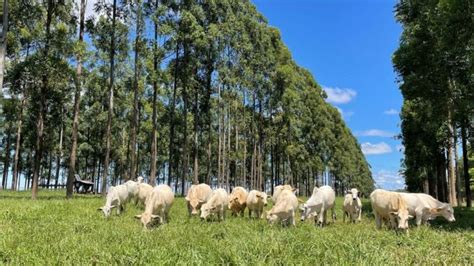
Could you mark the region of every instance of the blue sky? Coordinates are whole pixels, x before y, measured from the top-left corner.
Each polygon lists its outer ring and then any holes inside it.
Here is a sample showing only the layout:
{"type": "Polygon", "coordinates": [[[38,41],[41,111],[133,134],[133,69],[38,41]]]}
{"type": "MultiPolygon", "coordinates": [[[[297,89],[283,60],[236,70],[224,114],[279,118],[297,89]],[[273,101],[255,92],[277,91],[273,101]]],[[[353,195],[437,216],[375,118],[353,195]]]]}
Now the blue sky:
{"type": "Polygon", "coordinates": [[[401,28],[394,20],[393,8],[397,0],[253,0],[259,11],[265,15],[271,25],[280,29],[284,41],[291,51],[296,62],[311,71],[319,83],[329,93],[328,101],[340,110],[347,124],[358,139],[371,166],[374,179],[379,186],[388,189],[404,188],[404,180],[398,173],[402,156],[400,141],[393,139],[394,135],[400,132],[399,125],[400,121],[398,113],[402,104],[402,98],[396,83],[396,78],[390,58],[398,45],[401,28]]]}

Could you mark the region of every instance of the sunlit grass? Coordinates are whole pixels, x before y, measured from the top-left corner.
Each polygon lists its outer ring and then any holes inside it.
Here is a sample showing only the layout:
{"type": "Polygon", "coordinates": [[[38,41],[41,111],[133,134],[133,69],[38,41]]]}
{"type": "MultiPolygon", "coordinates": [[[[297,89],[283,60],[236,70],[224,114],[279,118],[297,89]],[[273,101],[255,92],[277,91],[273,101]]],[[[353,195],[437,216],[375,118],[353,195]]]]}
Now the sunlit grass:
{"type": "Polygon", "coordinates": [[[40,191],[40,200],[31,201],[27,192],[2,192],[0,194],[0,263],[15,264],[89,264],[96,263],[133,264],[142,263],[165,264],[249,264],[350,264],[407,264],[470,264],[474,263],[474,210],[455,209],[457,223],[449,224],[440,218],[429,227],[412,228],[409,235],[399,234],[385,229],[376,231],[368,202],[364,201],[363,221],[359,224],[342,223],[342,198],[337,199],[337,222],[320,229],[309,221],[302,223],[298,220],[296,228],[276,226],[269,226],[266,221],[239,217],[231,217],[229,211],[225,222],[202,222],[197,218],[188,219],[184,198],[177,198],[170,214],[171,222],[146,232],[134,215],[142,211],[129,203],[123,215],[105,219],[96,207],[103,206],[104,199],[94,196],[78,196],[71,200],[64,200],[64,191],[56,192],[40,191]]]}

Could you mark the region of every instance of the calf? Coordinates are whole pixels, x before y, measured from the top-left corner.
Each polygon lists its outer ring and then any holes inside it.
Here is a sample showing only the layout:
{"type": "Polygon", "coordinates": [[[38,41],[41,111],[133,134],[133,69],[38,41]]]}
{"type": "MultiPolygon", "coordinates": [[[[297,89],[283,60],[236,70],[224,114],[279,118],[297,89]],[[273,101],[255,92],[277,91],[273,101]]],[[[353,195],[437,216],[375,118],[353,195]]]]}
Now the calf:
{"type": "Polygon", "coordinates": [[[295,195],[292,190],[287,189],[283,189],[279,194],[276,202],[272,209],[268,211],[266,217],[269,223],[273,224],[277,222],[280,222],[285,225],[290,225],[296,226],[295,219],[295,213],[298,207],[298,201],[295,195]]]}
{"type": "Polygon", "coordinates": [[[244,212],[245,209],[247,204],[246,203],[248,193],[247,192],[243,187],[235,187],[229,197],[229,204],[228,206],[234,216],[240,215],[243,216],[244,212]]]}
{"type": "Polygon", "coordinates": [[[370,198],[373,211],[375,216],[376,224],[377,229],[380,229],[382,220],[390,220],[390,228],[406,231],[408,230],[408,220],[414,216],[409,215],[406,203],[400,194],[401,193],[386,191],[381,189],[377,189],[370,194],[370,198]]]}
{"type": "Polygon", "coordinates": [[[252,218],[252,212],[255,213],[257,218],[261,217],[263,213],[263,209],[267,204],[267,199],[268,197],[266,193],[255,190],[252,190],[248,195],[246,201],[246,205],[249,211],[249,217],[252,218]]]}
{"type": "Polygon", "coordinates": [[[188,212],[189,217],[192,215],[196,215],[201,208],[201,206],[209,200],[212,194],[212,190],[209,185],[205,184],[200,184],[196,185],[192,185],[189,189],[185,198],[187,202],[188,212]]]}
{"type": "Polygon", "coordinates": [[[109,217],[113,208],[117,208],[117,215],[119,215],[122,210],[124,210],[125,206],[129,199],[129,190],[127,186],[128,185],[123,184],[115,187],[111,186],[107,194],[106,198],[106,202],[104,206],[99,208],[98,209],[98,210],[103,212],[105,216],[105,217],[109,217]]]}
{"type": "Polygon", "coordinates": [[[443,216],[447,221],[451,222],[455,222],[454,211],[450,204],[441,202],[431,196],[427,194],[421,193],[399,193],[406,202],[409,214],[416,217],[416,223],[418,227],[422,224],[427,224],[428,221],[433,219],[439,216],[443,216]]]}
{"type": "Polygon", "coordinates": [[[149,227],[153,220],[158,220],[159,224],[162,224],[169,221],[169,211],[173,204],[174,200],[174,194],[169,186],[165,185],[160,185],[155,187],[148,196],[145,203],[145,211],[140,215],[136,215],[135,218],[140,219],[145,229],[149,227]]]}
{"type": "Polygon", "coordinates": [[[335,193],[333,189],[329,186],[323,186],[319,188],[317,187],[313,188],[313,193],[306,203],[301,206],[301,220],[303,221],[308,218],[315,216],[315,222],[321,226],[321,227],[327,223],[327,211],[331,208],[332,216],[332,221],[334,222],[336,218],[335,209],[335,193]]]}
{"type": "Polygon", "coordinates": [[[225,218],[225,212],[228,205],[228,195],[227,193],[224,189],[220,188],[222,189],[217,189],[213,192],[211,197],[210,198],[207,202],[208,203],[203,204],[201,208],[201,214],[200,216],[202,220],[205,220],[211,215],[217,214],[219,220],[223,221],[225,218]]]}
{"type": "Polygon", "coordinates": [[[361,219],[362,206],[360,198],[358,196],[358,190],[354,188],[349,191],[347,191],[345,197],[343,205],[343,209],[344,213],[343,218],[343,222],[345,222],[346,215],[347,216],[349,217],[351,222],[355,223],[357,219],[360,223],[361,219]]]}

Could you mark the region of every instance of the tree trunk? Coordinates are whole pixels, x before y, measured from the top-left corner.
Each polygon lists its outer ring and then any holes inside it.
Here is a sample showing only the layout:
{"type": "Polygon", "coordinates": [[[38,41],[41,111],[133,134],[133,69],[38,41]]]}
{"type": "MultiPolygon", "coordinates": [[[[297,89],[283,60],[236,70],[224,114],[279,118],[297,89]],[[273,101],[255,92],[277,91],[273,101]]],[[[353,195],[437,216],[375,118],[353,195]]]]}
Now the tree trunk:
{"type": "Polygon", "coordinates": [[[137,171],[136,170],[136,164],[137,140],[137,134],[139,107],[139,71],[140,71],[139,64],[139,44],[141,36],[141,0],[135,1],[136,7],[136,27],[135,34],[136,32],[135,40],[134,73],[134,96],[132,117],[131,134],[131,142],[130,165],[130,169],[129,180],[136,180],[137,171]]]}
{"type": "MultiPolygon", "coordinates": [[[[177,84],[177,80],[179,60],[179,44],[178,42],[176,43],[175,60],[174,76],[173,93],[172,103],[171,107],[169,124],[170,128],[169,143],[169,151],[168,174],[168,186],[172,185],[171,184],[172,172],[173,168],[174,154],[174,145],[175,125],[174,116],[176,101],[177,84]]],[[[176,189],[176,185],[175,183],[175,187],[176,189]]],[[[177,192],[176,190],[175,188],[175,192],[177,192]]]]}
{"type": "Polygon", "coordinates": [[[60,134],[59,145],[59,149],[56,160],[56,166],[55,185],[55,189],[57,189],[58,185],[59,176],[61,165],[61,160],[63,153],[62,149],[63,141],[63,130],[64,132],[63,120],[64,106],[61,111],[61,123],[60,134]]]}
{"type": "Polygon", "coordinates": [[[7,181],[9,169],[10,160],[11,132],[10,127],[7,128],[6,141],[7,141],[5,150],[5,156],[4,160],[2,186],[3,189],[7,189],[7,181]]]}
{"type": "Polygon", "coordinates": [[[464,183],[465,187],[466,205],[469,208],[473,207],[472,206],[472,196],[470,186],[469,164],[468,156],[467,137],[465,123],[462,123],[461,126],[462,151],[463,155],[463,167],[464,183]]]}
{"type": "MultiPolygon", "coordinates": [[[[71,145],[71,149],[68,175],[66,192],[66,196],[68,199],[72,197],[73,193],[73,188],[74,176],[76,172],[77,141],[78,135],[79,118],[80,106],[80,101],[82,86],[82,54],[78,52],[77,56],[76,76],[74,102],[74,110],[72,130],[71,145]]],[[[85,20],[86,0],[80,0],[80,16],[79,33],[78,40],[81,45],[83,40],[85,25],[85,20]]]]}
{"type": "Polygon", "coordinates": [[[114,69],[115,59],[114,61],[115,53],[115,36],[116,18],[117,0],[114,0],[113,3],[112,20],[112,24],[110,56],[110,60],[109,95],[108,114],[106,134],[106,147],[102,179],[102,185],[101,192],[105,197],[107,186],[107,178],[109,170],[109,164],[111,144],[111,128],[113,112],[114,87],[114,69]]]}
{"type": "Polygon", "coordinates": [[[7,49],[7,44],[6,37],[8,30],[8,0],[3,0],[3,14],[2,29],[3,29],[2,33],[4,33],[0,37],[0,88],[3,88],[4,70],[4,66],[5,56],[7,49]]]}
{"type": "Polygon", "coordinates": [[[197,87],[195,90],[194,115],[194,137],[193,158],[194,163],[193,172],[193,183],[198,185],[199,181],[199,158],[198,160],[199,154],[199,143],[198,134],[199,126],[198,128],[200,115],[199,112],[199,95],[197,87]]]}
{"type": "MultiPolygon", "coordinates": [[[[152,127],[153,125],[152,132],[151,157],[151,162],[149,184],[154,187],[156,183],[156,168],[157,146],[157,109],[156,105],[157,101],[158,84],[156,78],[153,81],[153,96],[152,127]]],[[[158,26],[157,22],[154,22],[154,40],[153,49],[154,53],[153,58],[153,69],[155,74],[159,73],[158,72],[158,56],[157,58],[158,52],[158,26]]],[[[155,0],[155,10],[157,10],[159,5],[159,0],[155,0]]]]}
{"type": "Polygon", "coordinates": [[[13,179],[12,186],[12,190],[17,190],[18,183],[19,169],[19,163],[21,148],[21,136],[22,132],[23,116],[23,111],[25,107],[26,99],[24,95],[21,101],[20,111],[18,120],[16,142],[15,148],[14,165],[13,179]]]}
{"type": "Polygon", "coordinates": [[[49,189],[52,173],[53,157],[52,153],[50,151],[48,155],[49,159],[48,170],[48,174],[46,188],[49,189]]]}
{"type": "Polygon", "coordinates": [[[454,149],[455,147],[455,137],[453,125],[452,115],[452,111],[449,105],[448,108],[448,128],[449,132],[448,141],[448,145],[447,149],[448,151],[447,155],[448,163],[448,201],[453,207],[457,207],[456,192],[456,173],[454,149]]]}

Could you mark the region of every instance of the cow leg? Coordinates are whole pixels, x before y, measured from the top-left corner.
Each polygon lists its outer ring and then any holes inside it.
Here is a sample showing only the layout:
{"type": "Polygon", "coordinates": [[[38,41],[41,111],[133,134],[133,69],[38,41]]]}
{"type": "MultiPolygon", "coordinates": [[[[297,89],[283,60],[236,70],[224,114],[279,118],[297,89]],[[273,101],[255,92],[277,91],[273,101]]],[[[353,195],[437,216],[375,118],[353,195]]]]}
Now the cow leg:
{"type": "Polygon", "coordinates": [[[360,223],[361,219],[361,214],[362,210],[361,207],[358,211],[358,220],[360,223]]]}
{"type": "Polygon", "coordinates": [[[335,206],[334,204],[331,210],[332,216],[332,221],[334,224],[337,219],[335,211],[335,206]]]}
{"type": "Polygon", "coordinates": [[[378,214],[377,212],[374,212],[375,219],[376,223],[376,227],[377,229],[381,229],[381,218],[378,214]]]}
{"type": "Polygon", "coordinates": [[[187,202],[188,214],[189,219],[192,215],[191,212],[192,214],[192,209],[189,201],[187,202]]]}
{"type": "Polygon", "coordinates": [[[252,218],[252,211],[250,209],[248,210],[249,218],[252,218]]]}

